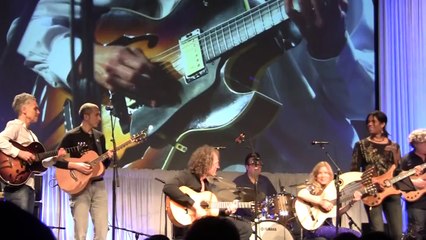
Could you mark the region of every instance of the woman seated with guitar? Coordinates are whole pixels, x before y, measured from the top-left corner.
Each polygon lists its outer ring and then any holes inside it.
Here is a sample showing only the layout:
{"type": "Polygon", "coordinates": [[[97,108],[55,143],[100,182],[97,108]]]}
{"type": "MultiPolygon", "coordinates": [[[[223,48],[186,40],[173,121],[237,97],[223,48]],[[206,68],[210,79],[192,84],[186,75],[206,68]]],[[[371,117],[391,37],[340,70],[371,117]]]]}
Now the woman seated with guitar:
{"type": "MultiPolygon", "coordinates": [[[[334,239],[336,236],[336,229],[331,220],[332,217],[336,217],[336,211],[334,199],[336,198],[334,184],[332,182],[334,174],[330,164],[324,161],[321,161],[315,165],[310,175],[306,188],[300,190],[297,195],[298,204],[296,204],[296,211],[299,221],[304,229],[304,233],[305,239],[334,239]],[[328,190],[333,190],[334,187],[334,192],[328,190]]],[[[351,233],[360,238],[360,233],[351,229],[345,228],[339,228],[337,233],[351,233]]],[[[361,200],[361,192],[355,191],[353,200],[361,200]]]]}

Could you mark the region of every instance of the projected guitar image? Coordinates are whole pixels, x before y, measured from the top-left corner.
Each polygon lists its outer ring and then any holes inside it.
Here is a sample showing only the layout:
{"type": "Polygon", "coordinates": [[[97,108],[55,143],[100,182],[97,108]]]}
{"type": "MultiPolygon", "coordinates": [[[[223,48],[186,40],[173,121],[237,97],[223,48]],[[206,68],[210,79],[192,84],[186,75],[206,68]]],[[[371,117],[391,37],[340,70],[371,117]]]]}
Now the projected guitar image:
{"type": "Polygon", "coordinates": [[[129,46],[141,48],[146,56],[166,70],[167,76],[162,78],[162,84],[179,92],[176,97],[166,93],[164,98],[159,98],[155,107],[136,101],[131,118],[130,132],[135,133],[151,124],[153,125],[153,135],[163,137],[168,142],[177,143],[170,153],[164,167],[168,167],[174,154],[184,153],[191,144],[184,143],[185,138],[200,131],[211,131],[237,129],[231,135],[249,129],[254,136],[271,122],[281,105],[280,103],[254,90],[249,86],[241,83],[258,75],[261,68],[281,52],[273,40],[273,30],[285,24],[288,18],[284,10],[283,1],[272,0],[247,11],[242,6],[234,6],[236,3],[227,3],[219,8],[205,8],[200,4],[184,1],[166,18],[159,20],[151,19],[142,14],[122,8],[116,8],[100,19],[96,33],[97,41],[103,44],[130,44],[129,46]],[[254,123],[245,122],[244,119],[262,116],[254,123]],[[254,54],[261,50],[255,47],[261,47],[265,55],[254,54]],[[219,12],[221,17],[218,22],[219,12]],[[248,61],[248,56],[253,57],[248,61]]]}

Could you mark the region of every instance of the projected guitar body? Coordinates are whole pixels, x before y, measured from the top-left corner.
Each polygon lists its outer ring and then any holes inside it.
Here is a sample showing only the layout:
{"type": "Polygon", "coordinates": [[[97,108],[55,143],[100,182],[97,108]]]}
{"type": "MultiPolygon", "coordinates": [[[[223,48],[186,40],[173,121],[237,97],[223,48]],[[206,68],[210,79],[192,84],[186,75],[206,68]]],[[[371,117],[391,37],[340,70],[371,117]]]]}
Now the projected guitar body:
{"type": "MultiPolygon", "coordinates": [[[[248,117],[244,115],[251,112],[249,108],[256,107],[256,117],[263,116],[256,123],[252,135],[256,134],[266,127],[274,117],[281,104],[253,89],[253,81],[259,76],[260,71],[266,64],[279,55],[281,51],[273,39],[273,30],[287,21],[282,1],[273,0],[261,5],[257,8],[245,12],[242,3],[224,1],[220,3],[213,3],[207,8],[200,4],[189,1],[182,1],[170,15],[161,20],[153,19],[126,9],[115,9],[100,20],[96,34],[98,43],[110,43],[123,35],[140,36],[143,41],[133,43],[129,46],[141,48],[147,57],[167,70],[167,76],[162,84],[178,91],[164,94],[165,98],[160,98],[155,108],[137,101],[132,117],[130,132],[133,133],[152,125],[152,133],[148,138],[156,136],[173,145],[188,132],[199,130],[217,130],[223,128],[232,128],[237,132],[248,126],[241,122],[248,117]],[[187,60],[194,58],[200,62],[200,66],[187,60]],[[244,26],[252,26],[249,30],[244,26]]],[[[183,148],[177,151],[185,150],[188,146],[182,144],[183,148]]]]}

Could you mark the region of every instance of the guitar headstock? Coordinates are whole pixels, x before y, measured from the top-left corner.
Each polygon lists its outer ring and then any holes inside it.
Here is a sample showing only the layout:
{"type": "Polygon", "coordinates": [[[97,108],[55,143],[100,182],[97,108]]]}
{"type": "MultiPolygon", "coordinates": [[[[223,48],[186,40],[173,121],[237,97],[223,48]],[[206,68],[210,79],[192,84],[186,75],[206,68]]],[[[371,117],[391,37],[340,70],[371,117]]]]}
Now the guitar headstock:
{"type": "Polygon", "coordinates": [[[135,143],[139,143],[145,141],[147,137],[148,133],[147,135],[147,131],[149,130],[145,129],[141,131],[140,132],[133,135],[132,134],[131,141],[135,143]]]}
{"type": "Polygon", "coordinates": [[[376,186],[374,184],[370,184],[370,185],[365,186],[365,190],[368,196],[369,195],[376,195],[378,191],[376,186]]]}

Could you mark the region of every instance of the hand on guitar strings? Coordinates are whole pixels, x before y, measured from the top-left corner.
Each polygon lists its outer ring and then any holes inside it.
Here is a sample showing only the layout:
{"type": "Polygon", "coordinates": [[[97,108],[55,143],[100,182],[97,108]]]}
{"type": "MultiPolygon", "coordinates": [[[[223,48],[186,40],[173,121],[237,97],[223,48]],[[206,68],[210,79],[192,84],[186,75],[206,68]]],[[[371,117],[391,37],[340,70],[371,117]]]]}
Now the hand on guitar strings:
{"type": "Polygon", "coordinates": [[[326,59],[334,57],[338,55],[346,42],[345,31],[346,33],[345,17],[348,6],[347,0],[298,0],[300,6],[300,10],[296,9],[294,2],[294,0],[285,0],[285,11],[292,21],[294,21],[307,42],[308,50],[312,57],[319,59],[326,59]]]}
{"type": "Polygon", "coordinates": [[[32,164],[35,160],[36,159],[34,154],[30,152],[22,150],[20,150],[18,154],[18,157],[23,160],[29,163],[30,164],[32,164]]]}
{"type": "Polygon", "coordinates": [[[135,100],[139,103],[152,107],[157,107],[166,104],[171,104],[180,101],[179,97],[182,87],[178,80],[180,76],[168,63],[154,63],[149,60],[140,49],[120,46],[105,46],[95,45],[94,69],[95,73],[95,81],[104,88],[108,90],[122,92],[126,96],[135,100]]]}
{"type": "Polygon", "coordinates": [[[193,205],[192,204],[192,209],[195,215],[195,219],[200,219],[202,217],[206,216],[207,214],[206,210],[202,207],[202,203],[198,201],[195,201],[193,205]]]}
{"type": "Polygon", "coordinates": [[[87,163],[83,162],[69,162],[68,168],[76,170],[84,174],[88,175],[92,173],[93,171],[93,169],[91,165],[87,163]]]}

